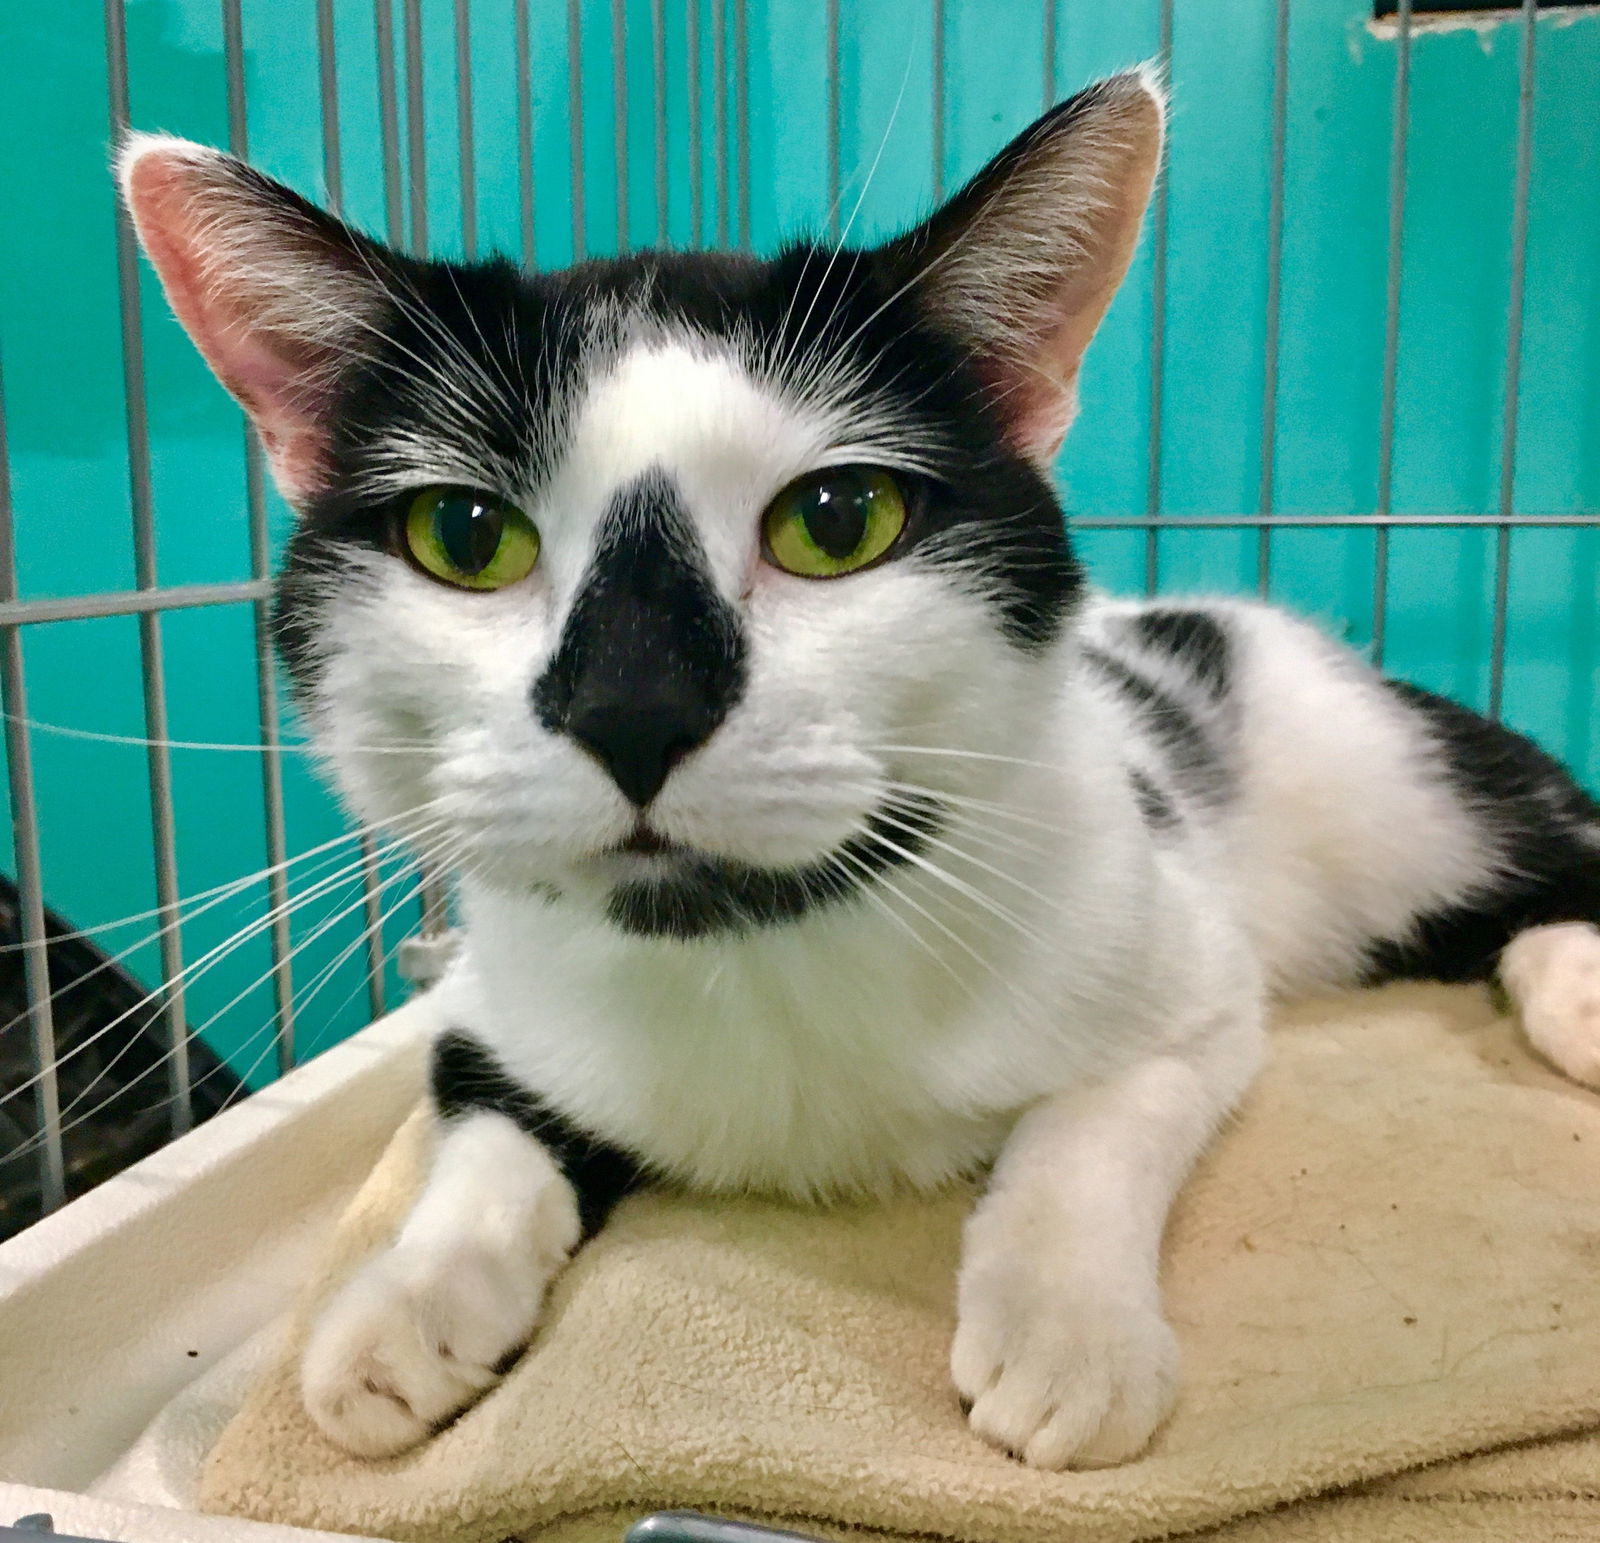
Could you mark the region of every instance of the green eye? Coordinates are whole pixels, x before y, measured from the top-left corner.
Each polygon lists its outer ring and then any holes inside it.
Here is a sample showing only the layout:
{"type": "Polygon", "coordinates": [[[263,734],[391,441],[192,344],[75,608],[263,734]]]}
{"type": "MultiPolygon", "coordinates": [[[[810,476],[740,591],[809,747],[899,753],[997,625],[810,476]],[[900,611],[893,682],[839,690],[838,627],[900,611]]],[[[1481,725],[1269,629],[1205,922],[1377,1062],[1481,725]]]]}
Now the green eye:
{"type": "Polygon", "coordinates": [[[780,492],[762,516],[765,553],[774,565],[791,574],[812,578],[831,578],[859,570],[878,560],[891,548],[907,524],[906,502],[893,477],[875,467],[847,466],[824,470],[799,479],[780,492]]]}
{"type": "Polygon", "coordinates": [[[447,487],[432,487],[413,497],[404,516],[403,535],[408,552],[425,571],[446,582],[467,589],[486,591],[501,589],[525,577],[537,563],[540,546],[538,531],[523,513],[482,493],[447,487]]]}

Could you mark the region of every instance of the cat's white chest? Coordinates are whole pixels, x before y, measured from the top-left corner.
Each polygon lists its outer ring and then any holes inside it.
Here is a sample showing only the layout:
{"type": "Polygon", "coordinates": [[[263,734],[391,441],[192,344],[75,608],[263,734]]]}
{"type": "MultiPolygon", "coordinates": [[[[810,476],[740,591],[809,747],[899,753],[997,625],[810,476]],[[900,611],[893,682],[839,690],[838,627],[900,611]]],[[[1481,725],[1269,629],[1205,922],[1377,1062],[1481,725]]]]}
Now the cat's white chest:
{"type": "Polygon", "coordinates": [[[581,1127],[631,1151],[664,1175],[701,1188],[771,1191],[801,1198],[934,1186],[992,1157],[1011,1122],[1012,1112],[952,1097],[944,1073],[960,1046],[938,1042],[957,1033],[938,1012],[950,984],[929,981],[927,967],[891,959],[864,970],[851,958],[833,957],[812,929],[799,929],[753,954],[724,946],[614,944],[593,930],[512,902],[473,905],[468,948],[443,988],[448,1012],[489,1048],[510,1074],[581,1127]]]}

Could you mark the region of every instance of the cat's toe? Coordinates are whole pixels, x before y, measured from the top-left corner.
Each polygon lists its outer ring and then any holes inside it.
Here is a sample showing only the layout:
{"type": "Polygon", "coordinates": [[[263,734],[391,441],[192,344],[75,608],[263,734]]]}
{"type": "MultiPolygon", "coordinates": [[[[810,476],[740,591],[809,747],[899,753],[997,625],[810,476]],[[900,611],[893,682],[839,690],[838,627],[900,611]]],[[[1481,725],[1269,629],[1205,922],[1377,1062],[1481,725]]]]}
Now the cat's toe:
{"type": "Polygon", "coordinates": [[[422,1269],[389,1253],[369,1263],[327,1306],[310,1336],[301,1363],[301,1390],[307,1412],[322,1432],[343,1449],[362,1457],[390,1457],[416,1445],[495,1384],[506,1364],[532,1332],[543,1293],[543,1275],[516,1280],[507,1271],[457,1259],[422,1269]]]}
{"type": "Polygon", "coordinates": [[[1073,1298],[1069,1292],[1035,1316],[1009,1317],[1004,1310],[964,1314],[952,1351],[952,1374],[959,1393],[972,1402],[968,1420],[975,1434],[1035,1467],[1052,1470],[1102,1467],[1129,1461],[1143,1451],[1171,1407],[1176,1384],[1177,1350],[1171,1330],[1157,1312],[1073,1298]]]}
{"type": "Polygon", "coordinates": [[[1583,921],[1531,928],[1515,937],[1502,954],[1498,971],[1517,1008],[1526,1035],[1534,1047],[1571,1080],[1600,1089],[1600,928],[1583,921]]]}

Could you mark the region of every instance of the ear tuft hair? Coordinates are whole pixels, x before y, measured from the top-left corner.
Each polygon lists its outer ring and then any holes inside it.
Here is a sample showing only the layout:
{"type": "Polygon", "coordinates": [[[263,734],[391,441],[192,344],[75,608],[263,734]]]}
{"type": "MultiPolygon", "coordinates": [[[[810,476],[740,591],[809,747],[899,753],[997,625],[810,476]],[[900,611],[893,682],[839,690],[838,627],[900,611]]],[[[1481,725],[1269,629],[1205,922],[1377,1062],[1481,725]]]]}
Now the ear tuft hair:
{"type": "Polygon", "coordinates": [[[1077,379],[1083,355],[1126,272],[1161,158],[1167,94],[1158,70],[1148,65],[1097,82],[1051,110],[1004,148],[931,218],[885,250],[941,321],[969,341],[1018,448],[1042,463],[1053,458],[1075,412],[1077,379]]]}

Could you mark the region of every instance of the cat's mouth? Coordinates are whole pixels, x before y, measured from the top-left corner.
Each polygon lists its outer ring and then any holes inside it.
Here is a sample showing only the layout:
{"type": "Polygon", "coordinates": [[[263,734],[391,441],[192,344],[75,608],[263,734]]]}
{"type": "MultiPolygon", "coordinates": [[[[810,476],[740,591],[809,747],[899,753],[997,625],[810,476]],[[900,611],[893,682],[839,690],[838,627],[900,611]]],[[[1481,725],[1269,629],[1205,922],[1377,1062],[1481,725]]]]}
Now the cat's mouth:
{"type": "Polygon", "coordinates": [[[646,821],[640,820],[628,837],[610,849],[610,853],[644,856],[691,856],[690,850],[655,831],[646,821]]]}
{"type": "Polygon", "coordinates": [[[641,819],[627,838],[604,852],[610,888],[606,909],[611,924],[634,936],[688,940],[719,934],[748,932],[790,923],[855,895],[882,872],[916,860],[919,850],[942,824],[937,804],[930,798],[890,811],[875,811],[861,831],[826,856],[800,865],[765,867],[722,857],[670,840],[641,819]]]}

